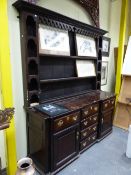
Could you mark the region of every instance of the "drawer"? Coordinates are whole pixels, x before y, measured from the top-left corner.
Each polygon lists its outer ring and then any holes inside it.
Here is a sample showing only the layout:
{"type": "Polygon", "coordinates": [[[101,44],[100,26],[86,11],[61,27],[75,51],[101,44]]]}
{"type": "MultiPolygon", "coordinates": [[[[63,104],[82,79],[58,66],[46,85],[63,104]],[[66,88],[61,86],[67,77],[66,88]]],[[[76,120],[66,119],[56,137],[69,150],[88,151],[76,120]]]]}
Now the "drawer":
{"type": "Polygon", "coordinates": [[[111,98],[113,99],[109,99],[103,102],[102,105],[102,110],[107,110],[114,107],[115,103],[115,98],[111,98]]]}
{"type": "Polygon", "coordinates": [[[73,113],[69,115],[63,116],[65,117],[61,117],[58,119],[54,120],[54,130],[55,132],[66,128],[76,123],[80,120],[80,112],[77,112],[73,113]]]}
{"type": "Polygon", "coordinates": [[[97,132],[97,125],[99,124],[95,124],[82,131],[81,132],[81,140],[87,137],[92,134],[92,133],[97,132]]]}
{"type": "Polygon", "coordinates": [[[80,143],[80,150],[82,150],[87,147],[88,147],[93,143],[96,141],[97,137],[97,132],[93,134],[84,140],[80,143]]]}
{"type": "Polygon", "coordinates": [[[91,116],[86,119],[84,119],[81,123],[81,129],[84,129],[92,125],[93,125],[93,124],[98,122],[98,114],[94,114],[96,115],[91,116]]]}
{"type": "Polygon", "coordinates": [[[88,116],[93,114],[98,113],[99,109],[99,104],[97,103],[93,104],[92,104],[82,109],[82,118],[84,118],[88,116]]]}

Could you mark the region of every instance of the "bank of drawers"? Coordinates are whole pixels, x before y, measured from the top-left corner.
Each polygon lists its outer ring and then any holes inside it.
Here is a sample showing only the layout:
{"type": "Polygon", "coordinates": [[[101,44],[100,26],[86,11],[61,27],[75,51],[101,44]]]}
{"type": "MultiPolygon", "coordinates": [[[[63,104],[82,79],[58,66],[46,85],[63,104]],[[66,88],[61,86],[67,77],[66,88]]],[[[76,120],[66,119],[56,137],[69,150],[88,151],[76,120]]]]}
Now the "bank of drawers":
{"type": "Polygon", "coordinates": [[[80,146],[80,150],[82,150],[86,148],[87,148],[96,141],[97,137],[97,132],[95,132],[95,133],[91,135],[82,141],[81,140],[80,146]]]}
{"type": "Polygon", "coordinates": [[[99,104],[97,103],[95,103],[90,105],[86,107],[85,106],[82,110],[81,122],[80,141],[80,149],[81,151],[87,148],[91,145],[96,142],[97,137],[98,123],[99,106],[99,104]]]}
{"type": "Polygon", "coordinates": [[[80,143],[80,150],[82,150],[88,147],[95,142],[97,138],[98,122],[99,105],[98,103],[94,103],[85,107],[80,111],[74,112],[70,114],[66,115],[54,120],[53,123],[53,130],[55,133],[67,128],[75,124],[80,122],[80,131],[79,135],[80,143]]]}
{"type": "Polygon", "coordinates": [[[95,123],[95,124],[81,131],[81,140],[85,139],[87,137],[92,134],[92,133],[97,132],[97,123],[95,123]]]}

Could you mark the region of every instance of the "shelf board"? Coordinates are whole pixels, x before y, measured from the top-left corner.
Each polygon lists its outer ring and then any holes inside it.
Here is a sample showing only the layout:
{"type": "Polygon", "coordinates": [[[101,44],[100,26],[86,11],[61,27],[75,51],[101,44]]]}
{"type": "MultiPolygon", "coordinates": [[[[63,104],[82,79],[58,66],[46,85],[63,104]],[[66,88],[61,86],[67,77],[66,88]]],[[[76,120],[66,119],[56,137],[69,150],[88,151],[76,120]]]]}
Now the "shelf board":
{"type": "Polygon", "coordinates": [[[77,80],[91,78],[96,78],[96,76],[91,76],[89,77],[70,77],[66,78],[52,79],[40,80],[41,85],[43,83],[48,83],[59,82],[66,81],[77,80]]]}
{"type": "Polygon", "coordinates": [[[85,56],[75,56],[61,55],[53,55],[49,54],[51,55],[47,54],[39,54],[39,57],[44,58],[44,57],[49,58],[61,58],[72,59],[77,60],[75,59],[84,60],[97,60],[97,57],[85,56]]]}

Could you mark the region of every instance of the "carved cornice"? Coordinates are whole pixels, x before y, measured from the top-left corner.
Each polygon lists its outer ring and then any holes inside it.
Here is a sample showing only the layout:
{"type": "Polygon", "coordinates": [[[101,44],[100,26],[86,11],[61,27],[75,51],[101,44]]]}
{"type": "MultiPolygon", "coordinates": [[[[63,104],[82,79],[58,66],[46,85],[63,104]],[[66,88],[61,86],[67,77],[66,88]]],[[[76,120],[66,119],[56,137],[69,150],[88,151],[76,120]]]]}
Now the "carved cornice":
{"type": "MultiPolygon", "coordinates": [[[[97,27],[92,26],[76,20],[72,19],[68,17],[52,11],[42,7],[32,4],[29,3],[25,1],[19,0],[17,0],[13,5],[20,13],[25,12],[31,13],[38,16],[41,23],[47,24],[47,25],[71,31],[75,31],[74,30],[78,33],[82,34],[84,32],[85,34],[86,35],[95,36],[93,35],[101,36],[108,32],[97,27]],[[88,29],[88,33],[86,31],[87,31],[88,29]],[[82,30],[79,30],[80,29],[82,30]]],[[[94,3],[93,5],[93,1],[89,0],[88,1],[84,0],[81,1],[85,2],[83,4],[85,8],[88,7],[87,10],[90,15],[90,13],[88,10],[89,7],[95,7],[99,4],[94,3]],[[90,6],[88,6],[87,2],[89,1],[90,6]],[[85,4],[86,2],[86,6],[85,4]]],[[[78,2],[82,5],[82,2],[79,0],[75,0],[73,1],[78,2]]],[[[99,23],[100,22],[98,22],[96,22],[98,26],[99,23]]],[[[98,16],[98,21],[99,21],[99,14],[98,16]]],[[[96,2],[99,0],[95,0],[96,2]]],[[[92,10],[90,9],[90,11],[94,11],[92,10]]],[[[97,13],[99,11],[98,9],[97,13]]],[[[99,5],[98,8],[99,10],[99,5]]]]}
{"type": "Polygon", "coordinates": [[[8,128],[11,120],[13,117],[14,112],[14,108],[7,108],[4,110],[0,110],[0,130],[2,130],[8,128]]]}
{"type": "Polygon", "coordinates": [[[90,16],[96,27],[99,27],[99,0],[73,0],[75,1],[81,5],[83,6],[90,16]]]}

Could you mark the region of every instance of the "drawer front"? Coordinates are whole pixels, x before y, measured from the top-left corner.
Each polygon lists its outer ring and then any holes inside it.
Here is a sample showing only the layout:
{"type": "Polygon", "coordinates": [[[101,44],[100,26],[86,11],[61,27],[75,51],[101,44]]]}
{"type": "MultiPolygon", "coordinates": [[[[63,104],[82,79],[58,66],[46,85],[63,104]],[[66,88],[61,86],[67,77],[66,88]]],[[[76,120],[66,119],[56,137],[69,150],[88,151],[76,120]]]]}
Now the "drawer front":
{"type": "Polygon", "coordinates": [[[94,143],[96,141],[97,137],[97,132],[95,133],[84,140],[80,143],[80,150],[82,150],[87,147],[91,145],[90,144],[94,143]]]}
{"type": "Polygon", "coordinates": [[[95,124],[82,131],[81,132],[81,140],[84,139],[90,135],[95,132],[97,132],[97,125],[99,124],[95,124]]]}
{"type": "Polygon", "coordinates": [[[98,122],[98,114],[91,116],[81,122],[81,129],[84,129],[92,125],[93,125],[93,124],[98,122]]]}
{"type": "Polygon", "coordinates": [[[102,110],[107,110],[114,107],[115,103],[115,98],[114,98],[107,100],[102,103],[102,110]]]}
{"type": "Polygon", "coordinates": [[[69,126],[70,126],[76,123],[80,120],[80,112],[77,112],[73,113],[69,115],[67,115],[58,119],[54,120],[54,130],[55,132],[66,128],[69,126]]]}
{"type": "Polygon", "coordinates": [[[93,114],[98,113],[99,109],[99,104],[97,103],[95,104],[93,104],[86,107],[82,109],[82,117],[84,118],[88,116],[93,114]]]}

